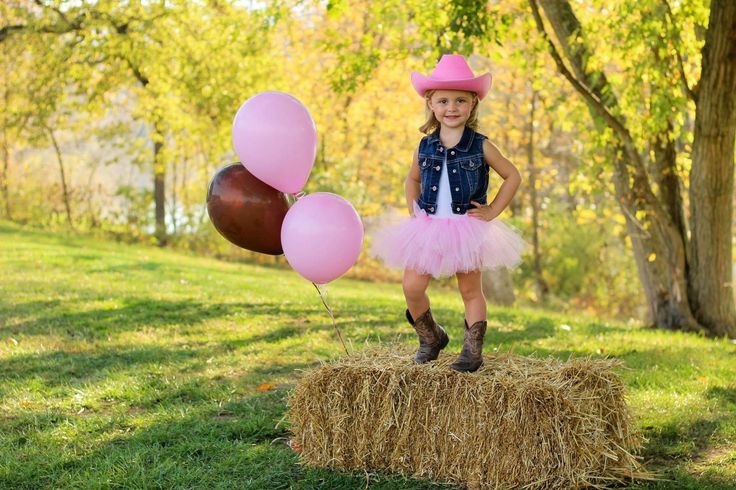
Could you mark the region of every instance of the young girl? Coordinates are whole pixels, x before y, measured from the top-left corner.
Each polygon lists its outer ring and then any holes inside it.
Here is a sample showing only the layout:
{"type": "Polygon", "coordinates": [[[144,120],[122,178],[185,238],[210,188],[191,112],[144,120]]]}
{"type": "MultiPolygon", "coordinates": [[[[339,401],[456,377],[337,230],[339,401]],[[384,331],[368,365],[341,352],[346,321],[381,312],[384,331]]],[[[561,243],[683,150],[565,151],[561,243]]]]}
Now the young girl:
{"type": "Polygon", "coordinates": [[[462,55],[444,55],[428,77],[414,71],[411,78],[414,89],[426,100],[427,120],[419,130],[426,134],[419,143],[405,184],[406,202],[411,216],[403,221],[379,230],[374,239],[372,252],[390,266],[404,269],[403,288],[407,304],[406,317],[418,334],[420,346],[414,361],[420,363],[435,360],[449,341],[446,331],[433,319],[426,291],[431,278],[455,275],[465,307],[465,332],[463,349],[451,369],[463,372],[476,371],[482,364],[482,347],[486,329],[486,302],[481,286],[481,270],[497,267],[515,268],[528,244],[511,228],[495,219],[510,202],[521,182],[520,172],[486,137],[478,132],[478,102],[485,97],[491,86],[490,72],[476,78],[462,55]],[[489,181],[489,166],[505,180],[494,199],[487,205],[487,189],[489,181]]]}

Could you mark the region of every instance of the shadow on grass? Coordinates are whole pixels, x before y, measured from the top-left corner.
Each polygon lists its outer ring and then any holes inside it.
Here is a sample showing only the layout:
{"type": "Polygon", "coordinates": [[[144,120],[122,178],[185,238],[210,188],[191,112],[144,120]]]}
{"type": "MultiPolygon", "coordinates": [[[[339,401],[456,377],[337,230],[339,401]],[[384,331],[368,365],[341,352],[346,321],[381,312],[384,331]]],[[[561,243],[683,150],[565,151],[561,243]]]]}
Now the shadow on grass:
{"type": "Polygon", "coordinates": [[[11,307],[6,304],[0,305],[0,311],[10,311],[14,317],[32,316],[41,312],[37,318],[21,322],[0,330],[0,339],[13,335],[57,335],[65,337],[84,339],[97,339],[128,331],[135,331],[145,328],[160,328],[172,325],[192,325],[216,318],[231,316],[238,316],[247,322],[243,315],[267,315],[297,319],[307,313],[318,311],[317,305],[307,308],[297,305],[274,302],[264,303],[207,303],[185,300],[176,301],[144,298],[125,298],[122,306],[115,308],[100,308],[88,311],[75,312],[57,311],[65,305],[58,300],[30,302],[11,307]]]}
{"type": "MultiPolygon", "coordinates": [[[[145,298],[130,298],[123,300],[124,306],[117,308],[104,308],[78,312],[55,311],[55,309],[46,310],[37,318],[16,324],[0,333],[0,337],[11,335],[59,335],[65,337],[84,339],[104,338],[109,335],[126,331],[135,331],[145,327],[157,328],[175,324],[189,325],[233,313],[227,305],[219,304],[210,304],[187,301],[176,301],[156,300],[145,298]]],[[[19,305],[22,310],[29,312],[29,306],[19,305]]],[[[57,303],[57,307],[63,306],[57,303]]]]}
{"type": "MultiPolygon", "coordinates": [[[[166,348],[157,346],[122,349],[109,348],[105,349],[98,348],[93,351],[58,351],[18,355],[0,360],[0,379],[7,381],[0,385],[0,397],[5,396],[9,386],[23,384],[31,380],[35,383],[42,383],[46,390],[61,387],[85,389],[93,384],[102,382],[112,376],[118,377],[122,374],[153,369],[176,367],[177,372],[195,376],[207,369],[209,358],[236,350],[231,343],[208,342],[197,346],[188,346],[180,348],[166,348]]],[[[299,361],[287,362],[272,359],[265,365],[240,363],[245,381],[254,376],[264,377],[282,375],[316,366],[318,362],[309,362],[299,361]]],[[[329,352],[322,348],[311,352],[318,358],[327,360],[329,352]]],[[[215,376],[212,382],[227,383],[222,377],[215,376]]],[[[210,382],[201,378],[196,378],[201,382],[210,382]]],[[[160,375],[154,374],[153,378],[160,375]]]]}
{"type": "MultiPolygon", "coordinates": [[[[9,303],[0,298],[0,321],[6,322],[12,318],[21,318],[38,315],[39,313],[44,314],[51,312],[62,304],[61,299],[54,299],[33,301],[29,301],[21,303],[9,303]]],[[[15,329],[17,325],[12,326],[15,329]]]]}
{"type": "Polygon", "coordinates": [[[726,405],[736,405],[736,387],[731,386],[729,387],[717,386],[713,386],[708,388],[705,393],[705,396],[710,399],[714,399],[718,400],[726,405]]]}
{"type": "Polygon", "coordinates": [[[732,413],[711,419],[696,417],[683,424],[670,423],[660,426],[645,427],[643,433],[648,440],[641,455],[644,459],[645,465],[651,470],[658,472],[666,481],[649,483],[635,488],[667,489],[698,489],[702,488],[731,490],[735,488],[733,476],[713,474],[702,474],[694,468],[690,469],[692,462],[707,460],[709,452],[713,449],[712,442],[722,426],[732,425],[736,419],[736,414],[732,413]]]}
{"type": "MultiPolygon", "coordinates": [[[[17,355],[4,359],[0,359],[0,377],[6,381],[35,380],[42,382],[46,387],[67,386],[82,386],[108,377],[112,372],[131,371],[147,365],[159,365],[163,363],[180,363],[203,355],[201,351],[190,349],[167,349],[159,347],[142,347],[130,349],[97,349],[93,352],[55,351],[51,352],[17,355]]],[[[0,388],[2,394],[7,383],[2,383],[0,388]]]]}
{"type": "MultiPolygon", "coordinates": [[[[0,473],[0,485],[4,488],[34,488],[40,481],[49,488],[72,487],[79,485],[132,488],[198,488],[311,489],[315,488],[350,489],[366,487],[366,475],[311,469],[298,464],[296,454],[285,444],[289,436],[288,423],[281,421],[286,411],[287,390],[277,390],[230,401],[219,406],[191,405],[187,403],[168,403],[164,417],[150,411],[152,424],[138,425],[129,417],[119,417],[102,424],[94,417],[84,417],[55,414],[29,414],[27,419],[16,424],[5,448],[0,449],[0,460],[6,460],[6,471],[0,473]],[[49,436],[60,425],[78,427],[79,438],[60,445],[54,444],[49,436]],[[90,444],[92,438],[102,442],[90,444]]],[[[371,488],[395,489],[450,488],[429,482],[412,480],[396,476],[370,475],[371,488]]],[[[146,414],[136,413],[136,418],[146,414]]]]}
{"type": "MultiPolygon", "coordinates": [[[[97,268],[86,271],[88,273],[100,273],[104,274],[109,273],[126,273],[136,271],[152,272],[164,269],[170,273],[176,273],[180,271],[174,270],[168,265],[161,262],[147,261],[130,261],[129,263],[119,264],[102,268],[97,268]]],[[[100,259],[99,255],[96,259],[100,259]]],[[[78,257],[74,256],[76,260],[78,257]]]]}
{"type": "Polygon", "coordinates": [[[694,418],[683,424],[670,423],[656,427],[649,426],[644,428],[644,434],[649,441],[646,445],[643,455],[646,458],[651,458],[655,464],[677,460],[694,458],[708,449],[714,435],[722,424],[729,420],[733,420],[734,417],[723,416],[714,419],[694,418]]]}

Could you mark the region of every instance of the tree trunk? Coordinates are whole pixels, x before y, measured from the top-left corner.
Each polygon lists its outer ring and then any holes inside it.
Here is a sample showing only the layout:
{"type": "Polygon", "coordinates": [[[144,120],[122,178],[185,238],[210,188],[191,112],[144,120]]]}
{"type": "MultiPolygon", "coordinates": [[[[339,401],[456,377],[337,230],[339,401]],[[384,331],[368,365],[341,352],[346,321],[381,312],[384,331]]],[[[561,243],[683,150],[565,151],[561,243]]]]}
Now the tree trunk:
{"type": "Polygon", "coordinates": [[[87,206],[87,213],[89,217],[89,226],[94,229],[94,228],[98,228],[99,224],[97,217],[97,213],[93,206],[94,195],[93,188],[93,183],[94,177],[96,172],[99,167],[97,166],[93,166],[88,177],[86,189],[87,189],[85,199],[87,206]]]}
{"type": "Polygon", "coordinates": [[[53,132],[48,126],[46,129],[55,150],[60,172],[60,178],[62,186],[63,200],[65,207],[66,215],[69,225],[73,230],[74,226],[72,216],[69,194],[65,175],[65,171],[62,158],[62,154],[60,148],[53,132]]]}
{"type": "MultiPolygon", "coordinates": [[[[2,130],[3,134],[2,149],[3,156],[2,169],[0,176],[0,189],[2,193],[4,201],[4,213],[7,220],[12,220],[12,215],[9,191],[9,168],[10,154],[8,142],[8,115],[3,110],[2,121],[2,130]]],[[[4,90],[3,93],[4,107],[9,108],[9,93],[7,81],[9,69],[6,64],[3,75],[4,81],[3,86],[4,90]]]]}
{"type": "Polygon", "coordinates": [[[176,237],[178,225],[177,218],[176,212],[177,213],[178,202],[177,189],[177,166],[174,162],[171,169],[171,195],[170,218],[172,226],[172,233],[176,237]]]}
{"type": "Polygon", "coordinates": [[[163,147],[162,134],[157,132],[156,138],[154,142],[154,191],[155,213],[155,235],[159,246],[162,247],[167,244],[167,238],[165,218],[165,175],[166,177],[165,165],[162,161],[161,151],[163,147]]]}
{"type": "Polygon", "coordinates": [[[7,142],[6,132],[7,130],[3,127],[3,134],[4,134],[2,147],[3,157],[3,161],[2,174],[0,174],[0,189],[1,189],[4,201],[4,210],[5,218],[12,221],[12,214],[11,207],[8,184],[9,172],[9,150],[7,142]]]}
{"type": "Polygon", "coordinates": [[[702,328],[693,317],[687,300],[685,248],[679,231],[666,214],[653,202],[640,192],[641,186],[631,185],[626,158],[622,154],[615,160],[614,179],[614,187],[620,208],[625,217],[628,235],[631,240],[637,271],[648,302],[651,326],[669,329],[677,329],[702,332],[702,328]],[[644,219],[635,219],[636,210],[644,212],[644,219]]]}
{"type": "MultiPolygon", "coordinates": [[[[163,128],[158,120],[154,120],[154,133],[152,138],[154,143],[153,156],[154,192],[155,216],[155,235],[157,240],[157,244],[161,247],[165,246],[167,242],[165,199],[165,189],[166,167],[165,163],[161,154],[163,148],[164,134],[163,128]]],[[[141,71],[139,66],[133,63],[128,59],[123,57],[136,78],[145,89],[150,81],[141,71]]]]}
{"type": "MultiPolygon", "coordinates": [[[[654,168],[654,177],[660,191],[659,199],[664,207],[671,220],[676,226],[681,237],[687,237],[688,233],[684,211],[684,203],[682,197],[681,181],[678,176],[676,166],[676,158],[677,154],[674,141],[665,133],[658,137],[653,148],[655,157],[654,168]]],[[[671,122],[668,126],[668,134],[673,130],[671,122]]]]}
{"type": "Polygon", "coordinates": [[[514,304],[515,300],[515,296],[513,288],[513,284],[512,275],[508,268],[501,268],[482,271],[482,288],[485,296],[488,303],[505,306],[510,306],[514,304]]]}
{"type": "Polygon", "coordinates": [[[534,130],[535,112],[537,96],[537,91],[532,88],[532,94],[530,106],[527,147],[527,155],[529,171],[529,188],[532,212],[532,239],[533,247],[534,269],[539,298],[543,303],[548,296],[549,288],[542,275],[541,261],[538,232],[539,228],[539,205],[536,186],[537,177],[536,172],[534,154],[534,130]]]}
{"type": "MultiPolygon", "coordinates": [[[[567,1],[540,0],[549,21],[575,74],[569,74],[559,58],[558,68],[584,97],[598,128],[602,128],[605,123],[614,130],[619,143],[614,149],[614,188],[619,205],[625,217],[639,276],[644,290],[653,324],[658,327],[691,331],[702,331],[702,327],[694,319],[688,301],[685,271],[686,266],[685,247],[686,240],[662,203],[657,199],[652,190],[649,178],[623,119],[612,114],[618,103],[604,73],[589,71],[587,65],[589,54],[587,48],[580,39],[581,27],[567,1]]],[[[530,0],[539,30],[545,35],[535,0],[530,0]]],[[[550,42],[550,51],[556,56],[556,49],[550,42]]]]}
{"type": "MultiPolygon", "coordinates": [[[[503,126],[510,128],[513,124],[512,122],[513,116],[516,112],[516,104],[512,104],[512,97],[519,92],[517,89],[515,80],[510,80],[510,90],[503,94],[504,104],[504,115],[500,123],[503,126]]],[[[510,136],[510,131],[503,131],[503,145],[502,150],[510,160],[514,161],[518,152],[518,148],[510,136]]],[[[513,216],[517,216],[521,214],[524,208],[524,204],[521,198],[514,198],[508,206],[513,216]]]]}
{"type": "Polygon", "coordinates": [[[696,96],[696,111],[690,185],[690,220],[691,236],[689,252],[690,265],[688,272],[690,301],[695,317],[714,335],[736,338],[736,310],[734,304],[732,265],[732,230],[734,179],[734,145],[736,133],[736,4],[733,0],[712,0],[709,25],[703,50],[702,73],[696,96]]]}

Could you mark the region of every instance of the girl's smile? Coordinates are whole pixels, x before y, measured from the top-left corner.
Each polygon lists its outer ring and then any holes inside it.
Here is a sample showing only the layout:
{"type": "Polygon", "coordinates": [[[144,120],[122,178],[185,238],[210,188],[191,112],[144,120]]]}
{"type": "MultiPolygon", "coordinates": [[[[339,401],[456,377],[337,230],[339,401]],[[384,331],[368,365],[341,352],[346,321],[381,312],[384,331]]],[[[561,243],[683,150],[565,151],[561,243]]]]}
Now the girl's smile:
{"type": "Polygon", "coordinates": [[[474,106],[475,102],[473,93],[455,90],[436,90],[432,95],[428,102],[428,106],[434,114],[436,119],[443,125],[452,128],[464,126],[467,121],[474,106]]]}

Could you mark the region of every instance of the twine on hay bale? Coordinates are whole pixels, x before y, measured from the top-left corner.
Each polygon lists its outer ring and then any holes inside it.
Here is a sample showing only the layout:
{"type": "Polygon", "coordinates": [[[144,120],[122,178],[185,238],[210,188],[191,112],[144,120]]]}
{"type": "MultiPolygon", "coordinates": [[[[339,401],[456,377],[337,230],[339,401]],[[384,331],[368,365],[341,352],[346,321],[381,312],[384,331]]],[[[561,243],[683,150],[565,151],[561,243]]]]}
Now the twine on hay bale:
{"type": "Polygon", "coordinates": [[[474,374],[457,373],[448,368],[457,356],[445,352],[435,363],[412,365],[413,350],[402,348],[367,350],[311,370],[300,380],[290,398],[288,416],[301,463],[315,467],[398,472],[409,476],[431,478],[478,488],[559,488],[604,487],[632,478],[652,478],[634,454],[642,445],[642,437],[633,431],[631,417],[624,398],[625,385],[611,369],[622,364],[620,360],[580,358],[565,361],[518,356],[507,352],[485,356],[484,366],[474,374]]]}

